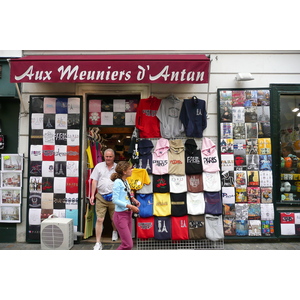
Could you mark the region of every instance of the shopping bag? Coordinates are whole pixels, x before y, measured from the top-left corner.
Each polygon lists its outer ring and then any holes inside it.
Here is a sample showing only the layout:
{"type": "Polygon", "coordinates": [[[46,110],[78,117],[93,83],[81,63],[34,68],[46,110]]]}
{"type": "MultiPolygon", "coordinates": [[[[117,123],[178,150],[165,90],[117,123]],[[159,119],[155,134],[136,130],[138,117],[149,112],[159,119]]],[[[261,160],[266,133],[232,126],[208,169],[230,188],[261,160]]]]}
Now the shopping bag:
{"type": "Polygon", "coordinates": [[[85,239],[86,239],[93,235],[93,231],[94,215],[94,210],[92,206],[88,203],[87,204],[85,218],[84,238],[85,239]]]}

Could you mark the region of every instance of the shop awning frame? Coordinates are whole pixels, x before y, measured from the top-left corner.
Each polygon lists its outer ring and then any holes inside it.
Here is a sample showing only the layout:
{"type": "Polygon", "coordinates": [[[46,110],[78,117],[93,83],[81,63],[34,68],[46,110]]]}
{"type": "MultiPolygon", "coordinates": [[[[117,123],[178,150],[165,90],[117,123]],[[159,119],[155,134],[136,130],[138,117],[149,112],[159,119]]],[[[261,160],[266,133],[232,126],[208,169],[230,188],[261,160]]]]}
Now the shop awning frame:
{"type": "Polygon", "coordinates": [[[132,83],[164,83],[187,84],[205,84],[209,82],[210,62],[209,56],[193,54],[191,55],[183,54],[173,55],[63,55],[27,56],[19,58],[10,59],[10,81],[16,83],[29,82],[36,83],[40,82],[49,83],[132,83]]]}

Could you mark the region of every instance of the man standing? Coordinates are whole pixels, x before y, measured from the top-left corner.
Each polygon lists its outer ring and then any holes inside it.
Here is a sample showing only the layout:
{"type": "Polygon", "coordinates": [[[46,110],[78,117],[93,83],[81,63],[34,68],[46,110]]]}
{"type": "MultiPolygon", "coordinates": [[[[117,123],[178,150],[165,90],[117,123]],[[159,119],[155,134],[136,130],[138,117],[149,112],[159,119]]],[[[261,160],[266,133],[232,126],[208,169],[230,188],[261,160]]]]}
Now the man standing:
{"type": "Polygon", "coordinates": [[[113,182],[110,180],[111,174],[115,172],[116,163],[114,161],[115,155],[113,149],[106,149],[104,152],[104,162],[101,162],[96,165],[90,177],[92,180],[92,185],[90,201],[91,205],[94,205],[96,202],[96,213],[97,217],[96,228],[96,243],[93,250],[102,250],[101,237],[105,215],[107,210],[108,209],[112,223],[113,231],[112,236],[112,240],[115,241],[118,239],[118,235],[115,226],[113,222],[113,215],[115,207],[112,201],[112,194],[113,182]]]}

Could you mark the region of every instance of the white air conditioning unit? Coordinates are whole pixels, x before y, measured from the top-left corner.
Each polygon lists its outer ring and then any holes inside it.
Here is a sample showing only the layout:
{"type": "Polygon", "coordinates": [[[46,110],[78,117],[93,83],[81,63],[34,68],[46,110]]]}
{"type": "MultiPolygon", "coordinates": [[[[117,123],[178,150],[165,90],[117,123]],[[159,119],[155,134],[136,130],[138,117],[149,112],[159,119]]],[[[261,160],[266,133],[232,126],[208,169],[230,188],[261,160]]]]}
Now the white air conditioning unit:
{"type": "Polygon", "coordinates": [[[41,250],[68,250],[72,248],[74,244],[74,236],[73,223],[73,219],[67,218],[50,218],[50,217],[41,222],[41,250]]]}

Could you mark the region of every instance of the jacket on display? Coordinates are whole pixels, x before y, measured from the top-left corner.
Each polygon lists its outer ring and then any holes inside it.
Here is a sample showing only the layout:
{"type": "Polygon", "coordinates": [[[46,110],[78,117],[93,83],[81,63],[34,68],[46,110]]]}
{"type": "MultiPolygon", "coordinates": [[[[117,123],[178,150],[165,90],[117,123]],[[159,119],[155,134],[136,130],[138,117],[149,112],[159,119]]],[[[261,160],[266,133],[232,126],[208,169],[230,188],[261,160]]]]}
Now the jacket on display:
{"type": "Polygon", "coordinates": [[[136,127],[139,131],[139,137],[142,138],[159,138],[161,137],[160,132],[160,122],[156,115],[161,102],[161,99],[159,99],[155,97],[150,97],[146,99],[141,99],[138,106],[136,116],[136,121],[135,123],[136,127]]]}
{"type": "Polygon", "coordinates": [[[168,172],[168,158],[169,142],[168,140],[164,138],[160,138],[157,142],[154,150],[152,154],[152,173],[158,175],[167,174],[168,172]]]}
{"type": "Polygon", "coordinates": [[[191,99],[186,99],[184,100],[180,114],[180,119],[183,125],[184,125],[185,133],[187,137],[194,137],[203,138],[203,132],[207,126],[207,121],[206,104],[204,100],[194,97],[191,99]]]}
{"type": "Polygon", "coordinates": [[[152,154],[153,144],[151,140],[140,140],[138,143],[139,161],[138,168],[146,169],[148,173],[148,174],[152,174],[152,154]]]}
{"type": "Polygon", "coordinates": [[[217,152],[216,145],[208,138],[204,137],[202,141],[201,155],[203,170],[203,172],[208,172],[212,173],[215,172],[220,171],[218,154],[217,152]]]}
{"type": "Polygon", "coordinates": [[[187,175],[194,174],[198,174],[202,173],[203,169],[202,166],[201,153],[200,149],[197,149],[197,145],[194,139],[187,139],[185,143],[185,172],[187,175]]]}
{"type": "Polygon", "coordinates": [[[169,169],[168,173],[170,174],[177,175],[185,175],[185,159],[184,146],[182,140],[178,139],[174,140],[172,140],[168,143],[170,143],[170,147],[168,156],[169,164],[169,169]]]}
{"type": "Polygon", "coordinates": [[[162,100],[157,113],[157,117],[160,122],[160,132],[162,137],[167,138],[173,138],[181,136],[184,131],[183,125],[179,117],[182,106],[183,101],[180,100],[173,95],[171,95],[166,98],[162,100]]]}

